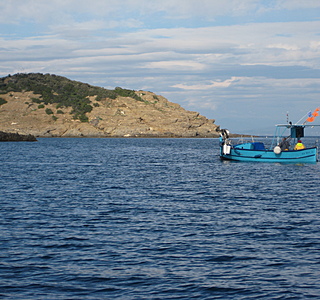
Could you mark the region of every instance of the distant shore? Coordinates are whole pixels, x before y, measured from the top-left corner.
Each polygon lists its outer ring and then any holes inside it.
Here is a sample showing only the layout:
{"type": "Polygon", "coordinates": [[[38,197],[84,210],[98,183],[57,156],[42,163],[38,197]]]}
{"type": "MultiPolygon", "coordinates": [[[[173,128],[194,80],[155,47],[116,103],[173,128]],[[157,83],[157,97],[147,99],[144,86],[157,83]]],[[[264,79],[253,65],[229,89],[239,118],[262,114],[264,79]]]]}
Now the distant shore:
{"type": "MultiPolygon", "coordinates": [[[[190,138],[219,138],[219,136],[207,136],[203,135],[189,136],[181,136],[169,134],[168,135],[164,134],[165,135],[143,135],[113,136],[90,136],[92,135],[84,136],[40,136],[42,135],[37,136],[39,138],[121,138],[125,139],[136,138],[149,138],[153,139],[162,138],[173,138],[177,139],[190,138]]],[[[0,142],[17,141],[26,141],[30,142],[37,141],[37,140],[36,136],[32,135],[33,134],[23,134],[15,133],[0,131],[0,142]]],[[[251,135],[230,134],[230,137],[233,138],[247,137],[251,137],[251,135]]]]}

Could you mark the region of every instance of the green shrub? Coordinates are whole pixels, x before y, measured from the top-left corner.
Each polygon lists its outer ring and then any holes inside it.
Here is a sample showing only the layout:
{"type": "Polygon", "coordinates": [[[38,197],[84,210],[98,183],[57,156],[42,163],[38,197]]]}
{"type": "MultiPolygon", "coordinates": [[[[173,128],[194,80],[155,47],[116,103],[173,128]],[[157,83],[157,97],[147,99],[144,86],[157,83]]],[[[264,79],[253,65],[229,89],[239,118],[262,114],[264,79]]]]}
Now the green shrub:
{"type": "Polygon", "coordinates": [[[53,115],[52,118],[55,122],[56,120],[59,118],[53,115]]]}
{"type": "Polygon", "coordinates": [[[52,114],[53,114],[53,112],[50,108],[46,108],[45,112],[49,115],[52,114]]]}
{"type": "Polygon", "coordinates": [[[115,90],[116,93],[120,96],[125,97],[129,97],[139,101],[145,102],[141,97],[136,94],[134,90],[124,89],[120,87],[116,87],[115,90]]]}
{"type": "Polygon", "coordinates": [[[37,98],[31,98],[32,102],[37,103],[42,103],[43,101],[41,99],[37,98]]]}
{"type": "MultiPolygon", "coordinates": [[[[114,90],[110,90],[75,81],[70,80],[64,77],[50,74],[32,73],[20,73],[0,78],[0,94],[5,94],[11,92],[31,91],[40,97],[33,97],[31,101],[40,105],[55,104],[56,109],[63,107],[71,107],[72,109],[73,118],[78,119],[83,122],[87,122],[88,120],[86,113],[91,112],[93,107],[98,107],[98,103],[94,103],[92,107],[89,97],[96,96],[95,100],[100,101],[107,98],[110,99],[116,99],[117,96],[130,97],[138,101],[149,103],[137,95],[134,90],[124,89],[118,87],[114,90]]],[[[54,113],[48,110],[47,114],[52,114],[54,113]]]]}
{"type": "Polygon", "coordinates": [[[57,114],[63,114],[65,113],[61,110],[57,110],[57,114]]]}
{"type": "Polygon", "coordinates": [[[88,117],[84,114],[80,114],[82,115],[78,115],[77,118],[78,119],[82,122],[88,122],[89,121],[88,117]]]}
{"type": "Polygon", "coordinates": [[[4,99],[0,97],[0,106],[6,103],[8,102],[4,99]]]}
{"type": "Polygon", "coordinates": [[[38,105],[38,109],[41,109],[45,107],[43,104],[39,104],[41,105],[38,105]]]}

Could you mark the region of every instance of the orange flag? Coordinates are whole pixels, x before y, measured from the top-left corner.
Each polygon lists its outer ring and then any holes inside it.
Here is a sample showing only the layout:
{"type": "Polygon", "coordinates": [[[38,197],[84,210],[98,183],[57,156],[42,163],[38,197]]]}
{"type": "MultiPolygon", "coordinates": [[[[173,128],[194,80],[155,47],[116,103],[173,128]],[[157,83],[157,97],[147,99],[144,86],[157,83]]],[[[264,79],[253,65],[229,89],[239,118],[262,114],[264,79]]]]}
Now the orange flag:
{"type": "Polygon", "coordinates": [[[313,122],[315,119],[315,117],[319,116],[320,107],[319,107],[315,109],[313,113],[311,113],[311,110],[308,114],[308,117],[305,122],[313,122]]]}
{"type": "Polygon", "coordinates": [[[314,117],[310,117],[308,118],[307,119],[308,122],[313,122],[315,118],[314,117]]]}

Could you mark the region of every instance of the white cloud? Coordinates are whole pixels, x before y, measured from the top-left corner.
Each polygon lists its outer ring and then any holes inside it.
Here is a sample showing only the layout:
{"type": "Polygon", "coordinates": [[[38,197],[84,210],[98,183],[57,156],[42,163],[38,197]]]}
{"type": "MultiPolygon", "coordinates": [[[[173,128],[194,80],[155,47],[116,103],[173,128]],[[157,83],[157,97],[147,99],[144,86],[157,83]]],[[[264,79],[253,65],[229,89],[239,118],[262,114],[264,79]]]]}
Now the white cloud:
{"type": "Polygon", "coordinates": [[[320,22],[282,23],[247,25],[243,25],[197,28],[185,28],[138,30],[131,32],[106,33],[95,36],[90,32],[105,27],[102,21],[78,23],[76,27],[60,26],[55,28],[56,34],[10,40],[2,38],[1,45],[1,60],[8,65],[15,59],[20,59],[24,57],[34,57],[35,61],[40,58],[55,59],[67,58],[81,64],[85,63],[87,59],[94,60],[123,62],[128,67],[127,61],[139,68],[151,69],[155,68],[170,71],[174,70],[197,71],[208,73],[215,69],[234,65],[301,66],[320,68],[319,53],[320,48],[317,34],[320,27],[320,22]],[[279,32],[287,33],[288,37],[279,36],[279,32]],[[58,30],[63,34],[57,34],[58,30]]]}
{"type": "Polygon", "coordinates": [[[223,2],[219,0],[201,0],[201,3],[197,0],[164,0],[160,1],[140,0],[94,0],[90,1],[78,0],[51,0],[50,2],[39,0],[16,0],[14,1],[4,1],[0,4],[1,14],[0,22],[15,23],[24,20],[31,20],[34,22],[51,22],[54,20],[73,19],[75,14],[86,14],[98,18],[102,18],[115,16],[119,18],[124,17],[127,19],[128,15],[145,16],[157,13],[162,13],[164,17],[173,18],[190,18],[190,16],[202,16],[211,19],[217,16],[228,14],[233,15],[246,14],[250,11],[254,11],[260,4],[255,0],[224,0],[223,2]]]}
{"type": "Polygon", "coordinates": [[[283,0],[279,1],[245,0],[167,0],[160,1],[140,0],[53,0],[49,2],[38,0],[16,0],[0,2],[0,75],[18,72],[33,72],[54,73],[93,84],[108,87],[120,86],[136,89],[146,89],[165,95],[171,100],[189,108],[196,109],[214,119],[216,113],[226,116],[225,106],[229,106],[232,117],[237,118],[237,109],[246,113],[243,107],[262,113],[262,108],[271,114],[277,105],[300,107],[310,105],[319,99],[320,49],[319,35],[320,22],[315,13],[320,6],[320,1],[283,0]],[[277,23],[273,18],[277,14],[277,23]]]}
{"type": "Polygon", "coordinates": [[[211,84],[203,84],[193,85],[177,84],[172,86],[174,87],[186,90],[204,90],[216,88],[226,88],[230,86],[230,85],[240,81],[242,79],[237,77],[231,77],[233,78],[222,81],[224,80],[211,81],[211,84]]]}
{"type": "Polygon", "coordinates": [[[190,61],[177,61],[171,60],[169,61],[163,61],[151,62],[144,65],[143,68],[161,69],[165,69],[168,71],[175,71],[182,70],[195,71],[202,70],[204,69],[204,65],[196,62],[190,61]]]}
{"type": "Polygon", "coordinates": [[[313,9],[318,8],[320,8],[320,2],[317,0],[303,0],[305,1],[297,0],[281,0],[283,1],[278,1],[275,3],[275,7],[278,9],[284,9],[293,10],[309,8],[313,9]]]}
{"type": "Polygon", "coordinates": [[[279,43],[281,44],[276,44],[268,45],[267,48],[274,49],[283,49],[289,51],[294,51],[299,50],[299,47],[297,45],[283,44],[279,43]]]}
{"type": "MultiPolygon", "coordinates": [[[[51,0],[50,2],[41,0],[16,0],[12,1],[2,1],[0,4],[1,15],[0,16],[0,23],[16,23],[28,21],[30,22],[55,25],[58,21],[61,24],[71,24],[78,21],[81,18],[103,20],[107,21],[111,19],[115,22],[113,27],[120,20],[141,19],[147,18],[155,14],[156,18],[171,19],[180,19],[201,18],[211,21],[220,16],[251,16],[263,13],[267,11],[315,9],[320,7],[319,1],[315,0],[290,0],[274,1],[252,0],[200,0],[164,0],[160,1],[140,0],[94,0],[90,1],[82,0],[51,0]]],[[[129,26],[132,26],[132,22],[128,22],[129,26]]]]}

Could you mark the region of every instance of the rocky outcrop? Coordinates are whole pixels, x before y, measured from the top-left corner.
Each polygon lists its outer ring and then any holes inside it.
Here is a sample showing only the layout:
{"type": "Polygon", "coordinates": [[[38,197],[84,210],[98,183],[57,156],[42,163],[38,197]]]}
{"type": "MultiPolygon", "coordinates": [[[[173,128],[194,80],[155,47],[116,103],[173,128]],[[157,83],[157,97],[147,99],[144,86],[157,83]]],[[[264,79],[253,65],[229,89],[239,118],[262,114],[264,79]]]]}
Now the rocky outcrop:
{"type": "Polygon", "coordinates": [[[7,132],[12,132],[20,134],[31,134],[38,137],[218,137],[217,128],[213,119],[208,119],[196,112],[185,110],[180,105],[170,102],[165,98],[151,92],[141,91],[136,91],[134,97],[126,97],[119,95],[115,98],[87,96],[93,109],[86,113],[87,122],[83,122],[75,117],[73,108],[45,102],[42,96],[31,91],[11,91],[0,95],[2,100],[0,107],[0,130],[7,132]]]}
{"type": "Polygon", "coordinates": [[[17,133],[8,133],[1,131],[0,132],[0,142],[17,141],[26,141],[30,142],[37,141],[36,137],[32,135],[21,135],[17,133]]]}

